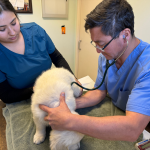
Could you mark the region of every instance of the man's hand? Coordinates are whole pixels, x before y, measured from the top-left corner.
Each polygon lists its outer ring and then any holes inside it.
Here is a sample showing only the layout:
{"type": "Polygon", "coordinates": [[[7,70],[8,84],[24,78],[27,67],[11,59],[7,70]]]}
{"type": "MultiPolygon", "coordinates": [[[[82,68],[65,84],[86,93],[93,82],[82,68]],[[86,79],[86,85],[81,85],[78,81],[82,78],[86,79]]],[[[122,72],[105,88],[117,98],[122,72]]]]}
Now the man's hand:
{"type": "Polygon", "coordinates": [[[52,129],[59,130],[66,130],[69,124],[70,119],[69,119],[72,114],[71,113],[66,103],[65,102],[65,94],[63,91],[60,96],[60,105],[58,107],[54,108],[50,108],[44,105],[39,105],[40,109],[42,109],[42,110],[47,112],[48,114],[49,115],[44,118],[45,121],[49,121],[49,125],[50,125],[52,129]]]}

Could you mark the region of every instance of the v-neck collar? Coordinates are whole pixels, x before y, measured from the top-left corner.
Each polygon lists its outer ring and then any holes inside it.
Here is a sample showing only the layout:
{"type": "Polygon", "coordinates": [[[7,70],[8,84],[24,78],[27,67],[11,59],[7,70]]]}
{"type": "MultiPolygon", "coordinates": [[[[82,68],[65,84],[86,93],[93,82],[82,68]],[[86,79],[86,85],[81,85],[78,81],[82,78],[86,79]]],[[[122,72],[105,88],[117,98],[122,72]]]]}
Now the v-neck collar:
{"type": "MultiPolygon", "coordinates": [[[[112,66],[114,71],[115,71],[118,76],[123,73],[123,72],[126,68],[127,67],[128,67],[134,63],[130,63],[133,61],[133,58],[139,56],[139,55],[143,50],[144,49],[140,49],[142,41],[139,39],[140,41],[139,45],[135,48],[127,58],[120,68],[119,69],[115,66],[117,65],[115,64],[112,66]]],[[[109,62],[111,63],[115,60],[110,60],[109,62]]]]}
{"type": "Polygon", "coordinates": [[[27,44],[28,46],[27,42],[28,41],[24,39],[27,37],[26,33],[22,30],[20,29],[20,31],[22,35],[24,40],[25,48],[24,54],[22,54],[16,53],[12,51],[6,47],[2,44],[0,42],[0,47],[2,47],[2,51],[4,48],[4,51],[8,51],[7,52],[12,54],[15,55],[21,56],[25,56],[27,48],[27,44]]]}

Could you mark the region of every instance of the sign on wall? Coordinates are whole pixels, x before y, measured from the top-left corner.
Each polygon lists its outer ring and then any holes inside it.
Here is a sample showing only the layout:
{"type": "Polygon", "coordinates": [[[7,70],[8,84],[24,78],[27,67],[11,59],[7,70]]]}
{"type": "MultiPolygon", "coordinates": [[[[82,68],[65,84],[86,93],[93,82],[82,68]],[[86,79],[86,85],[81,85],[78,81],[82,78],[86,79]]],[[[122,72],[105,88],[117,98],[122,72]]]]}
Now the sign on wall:
{"type": "Polygon", "coordinates": [[[69,0],[42,0],[42,17],[57,18],[68,18],[68,4],[69,0]]]}

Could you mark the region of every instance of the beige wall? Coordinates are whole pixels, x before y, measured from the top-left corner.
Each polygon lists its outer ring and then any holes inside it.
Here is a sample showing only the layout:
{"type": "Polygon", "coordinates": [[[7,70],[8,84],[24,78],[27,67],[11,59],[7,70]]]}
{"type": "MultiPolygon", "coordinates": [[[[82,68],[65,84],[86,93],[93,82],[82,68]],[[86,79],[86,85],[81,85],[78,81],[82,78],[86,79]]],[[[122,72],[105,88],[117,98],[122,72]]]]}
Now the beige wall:
{"type": "Polygon", "coordinates": [[[150,43],[150,0],[127,0],[130,4],[132,6],[135,17],[135,36],[141,39],[146,42],[150,43]]]}
{"type": "MultiPolygon", "coordinates": [[[[69,0],[69,15],[68,19],[52,19],[48,18],[46,19],[42,18],[41,0],[32,0],[33,10],[33,14],[19,14],[19,17],[22,23],[31,22],[35,22],[44,28],[49,35],[53,41],[56,47],[63,55],[68,62],[73,71],[75,72],[75,57],[76,55],[76,61],[78,61],[78,55],[77,51],[75,55],[75,49],[77,48],[76,39],[76,32],[77,34],[79,29],[76,29],[77,13],[80,11],[77,11],[77,1],[79,0],[69,0]],[[64,35],[61,34],[61,28],[62,24],[66,26],[66,34],[64,35]]],[[[135,14],[135,35],[140,38],[144,41],[150,43],[150,28],[149,30],[150,20],[149,18],[150,14],[150,7],[149,9],[150,4],[150,0],[127,0],[131,5],[135,14]]]]}
{"type": "Polygon", "coordinates": [[[42,11],[41,0],[32,0],[33,12],[33,14],[21,14],[20,12],[19,16],[21,23],[35,22],[45,29],[49,36],[50,36],[56,47],[62,54],[65,58],[74,72],[75,68],[75,47],[76,21],[76,16],[77,12],[76,11],[77,5],[77,1],[75,0],[69,0],[69,14],[68,19],[57,19],[45,18],[47,19],[42,18],[42,11]],[[66,26],[66,34],[61,34],[61,26],[64,25],[66,26]]]}

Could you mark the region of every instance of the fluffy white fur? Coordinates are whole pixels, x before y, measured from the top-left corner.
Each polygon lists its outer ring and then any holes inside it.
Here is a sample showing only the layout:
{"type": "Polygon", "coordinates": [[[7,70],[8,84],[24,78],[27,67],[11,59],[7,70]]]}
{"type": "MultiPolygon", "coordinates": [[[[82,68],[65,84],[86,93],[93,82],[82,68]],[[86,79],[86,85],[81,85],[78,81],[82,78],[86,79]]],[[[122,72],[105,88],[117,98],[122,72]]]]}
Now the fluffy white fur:
{"type": "MultiPolygon", "coordinates": [[[[37,144],[39,144],[44,141],[46,134],[46,126],[48,126],[48,122],[44,121],[44,117],[48,114],[40,109],[39,108],[39,104],[43,104],[51,108],[53,108],[59,106],[59,100],[61,92],[65,92],[65,100],[67,105],[71,112],[72,113],[77,114],[75,111],[76,105],[75,101],[75,97],[76,97],[80,96],[81,92],[79,87],[77,85],[73,84],[73,86],[71,86],[71,82],[75,81],[75,77],[67,70],[62,68],[55,68],[44,72],[41,76],[37,78],[34,88],[34,93],[32,96],[32,103],[31,108],[33,115],[33,119],[35,123],[36,127],[36,132],[34,136],[33,142],[37,144]]],[[[80,133],[72,131],[62,131],[52,130],[50,134],[50,139],[49,137],[50,142],[50,146],[51,150],[78,150],[80,146],[80,141],[83,137],[84,135],[80,133]]]]}

